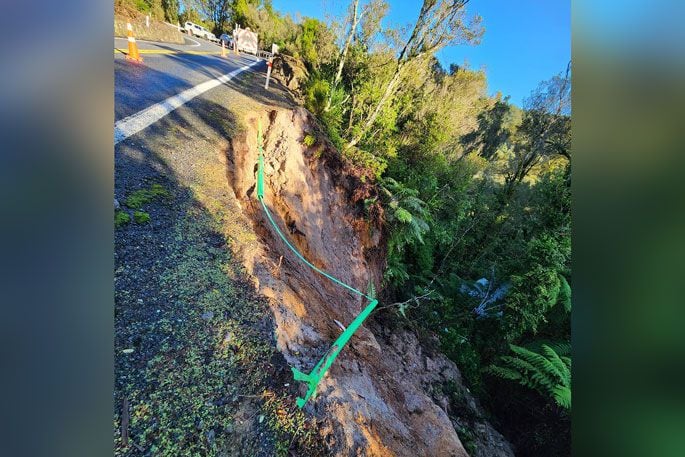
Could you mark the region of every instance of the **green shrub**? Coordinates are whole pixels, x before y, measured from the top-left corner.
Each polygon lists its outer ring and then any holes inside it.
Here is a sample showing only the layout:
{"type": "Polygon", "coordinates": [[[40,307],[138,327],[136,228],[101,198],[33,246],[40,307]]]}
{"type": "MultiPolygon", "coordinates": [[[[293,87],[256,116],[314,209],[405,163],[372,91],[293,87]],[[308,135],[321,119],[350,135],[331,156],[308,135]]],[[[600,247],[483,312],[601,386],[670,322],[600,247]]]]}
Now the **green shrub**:
{"type": "Polygon", "coordinates": [[[424,201],[418,198],[419,191],[405,186],[392,178],[386,178],[381,181],[386,220],[390,229],[390,236],[388,240],[388,267],[385,279],[398,286],[409,277],[403,261],[406,247],[424,243],[424,235],[430,230],[428,221],[430,216],[424,201]]]}
{"type": "Polygon", "coordinates": [[[378,157],[373,154],[357,148],[349,148],[344,150],[343,155],[351,161],[355,165],[370,170],[377,179],[379,179],[387,167],[387,161],[382,158],[378,157]]]}
{"type": "Polygon", "coordinates": [[[149,13],[151,9],[151,7],[150,3],[144,0],[133,0],[132,3],[135,7],[138,10],[144,13],[149,13]]]}
{"type": "Polygon", "coordinates": [[[316,142],[316,137],[310,134],[306,134],[303,140],[303,144],[308,147],[309,147],[313,146],[316,142]]]}
{"type": "Polygon", "coordinates": [[[330,89],[330,84],[328,81],[317,76],[312,76],[305,90],[305,107],[320,117],[324,112],[330,89]]]}
{"type": "Polygon", "coordinates": [[[150,216],[148,213],[141,211],[135,211],[133,216],[136,223],[141,224],[148,223],[150,220],[150,216]]]}

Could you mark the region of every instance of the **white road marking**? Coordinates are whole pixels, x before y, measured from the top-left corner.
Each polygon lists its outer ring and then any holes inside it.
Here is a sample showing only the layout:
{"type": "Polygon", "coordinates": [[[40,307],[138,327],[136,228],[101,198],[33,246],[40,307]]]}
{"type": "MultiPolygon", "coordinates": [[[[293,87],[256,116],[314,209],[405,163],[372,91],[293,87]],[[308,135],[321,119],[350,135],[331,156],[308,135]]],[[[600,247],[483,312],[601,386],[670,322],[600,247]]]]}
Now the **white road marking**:
{"type": "Polygon", "coordinates": [[[187,36],[183,37],[187,39],[190,41],[194,42],[195,44],[188,46],[200,46],[201,44],[201,43],[187,36]]]}
{"type": "Polygon", "coordinates": [[[247,70],[261,62],[257,61],[214,79],[207,81],[168,98],[165,100],[140,111],[116,122],[114,126],[114,143],[115,145],[132,135],[144,129],[189,101],[205,92],[226,82],[246,70],[247,70]]]}

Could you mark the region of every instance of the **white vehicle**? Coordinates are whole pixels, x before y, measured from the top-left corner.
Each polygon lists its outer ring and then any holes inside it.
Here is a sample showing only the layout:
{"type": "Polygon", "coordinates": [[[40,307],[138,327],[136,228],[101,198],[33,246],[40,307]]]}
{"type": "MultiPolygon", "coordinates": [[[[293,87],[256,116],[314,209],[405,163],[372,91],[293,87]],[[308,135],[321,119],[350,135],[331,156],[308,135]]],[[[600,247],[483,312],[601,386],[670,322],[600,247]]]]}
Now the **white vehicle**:
{"type": "Polygon", "coordinates": [[[205,33],[205,38],[210,41],[218,43],[219,41],[217,37],[212,33],[204,29],[205,33]]]}
{"type": "Polygon", "coordinates": [[[187,21],[184,25],[185,32],[192,36],[197,36],[212,41],[219,41],[214,34],[210,32],[205,28],[189,21],[187,21]]]}

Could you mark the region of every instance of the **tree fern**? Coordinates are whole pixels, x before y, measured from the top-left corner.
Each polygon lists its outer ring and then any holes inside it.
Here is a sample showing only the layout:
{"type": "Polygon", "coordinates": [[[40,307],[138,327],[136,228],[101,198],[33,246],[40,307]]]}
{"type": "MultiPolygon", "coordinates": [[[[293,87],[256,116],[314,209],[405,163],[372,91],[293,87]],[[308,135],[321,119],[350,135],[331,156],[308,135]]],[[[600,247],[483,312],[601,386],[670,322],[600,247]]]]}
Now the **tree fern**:
{"type": "MultiPolygon", "coordinates": [[[[510,345],[511,351],[516,355],[500,357],[501,366],[493,365],[488,368],[488,372],[498,377],[516,382],[525,387],[533,389],[556,402],[559,406],[567,410],[571,410],[571,361],[570,357],[562,355],[551,346],[546,344],[542,344],[540,353],[520,346],[510,345]]],[[[570,348],[570,344],[564,343],[557,346],[561,353],[567,353],[570,348]]]]}
{"type": "Polygon", "coordinates": [[[390,178],[386,178],[381,183],[386,209],[386,218],[390,228],[390,236],[388,242],[388,266],[386,270],[385,278],[396,285],[403,283],[409,276],[404,257],[406,245],[424,244],[424,234],[429,231],[429,225],[427,221],[429,214],[425,202],[418,198],[418,191],[405,186],[390,178]]]}
{"type": "Polygon", "coordinates": [[[418,198],[418,191],[404,186],[391,178],[387,178],[382,181],[382,189],[386,197],[388,210],[387,215],[388,221],[392,226],[393,235],[396,239],[396,246],[400,247],[405,244],[412,244],[415,242],[423,243],[423,235],[429,230],[429,226],[426,220],[429,216],[425,202],[418,198]]]}

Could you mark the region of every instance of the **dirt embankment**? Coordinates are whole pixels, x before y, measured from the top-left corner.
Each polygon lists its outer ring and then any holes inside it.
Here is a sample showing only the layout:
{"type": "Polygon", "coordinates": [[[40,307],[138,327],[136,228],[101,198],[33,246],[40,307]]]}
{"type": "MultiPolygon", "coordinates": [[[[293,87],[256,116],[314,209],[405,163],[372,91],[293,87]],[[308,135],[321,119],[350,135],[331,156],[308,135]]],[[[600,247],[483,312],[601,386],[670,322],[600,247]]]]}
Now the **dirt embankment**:
{"type": "Polygon", "coordinates": [[[286,87],[291,90],[294,95],[301,95],[301,90],[307,79],[309,74],[302,60],[285,54],[276,54],[273,61],[273,71],[272,75],[279,80],[286,87]]]}
{"type": "MultiPolygon", "coordinates": [[[[382,233],[374,222],[365,217],[358,203],[374,192],[374,188],[341,160],[306,110],[298,108],[294,110],[282,109],[249,114],[243,120],[247,130],[233,137],[227,160],[228,179],[243,210],[250,218],[260,241],[259,247],[243,253],[244,263],[259,292],[269,298],[275,319],[277,346],[289,364],[308,373],[341,331],[335,321],[348,325],[366,303],[305,266],[284,244],[270,225],[255,195],[257,151],[257,122],[260,118],[265,131],[265,201],[277,222],[293,244],[314,264],[356,288],[365,292],[372,283],[376,291],[380,289],[385,250],[382,233]],[[317,138],[312,146],[305,146],[305,136],[317,138]]],[[[513,454],[507,442],[483,418],[482,412],[462,382],[457,367],[440,354],[426,352],[412,333],[390,330],[372,318],[354,336],[319,385],[317,396],[304,408],[319,419],[319,429],[335,455],[398,456],[508,456],[513,454]]]]}

